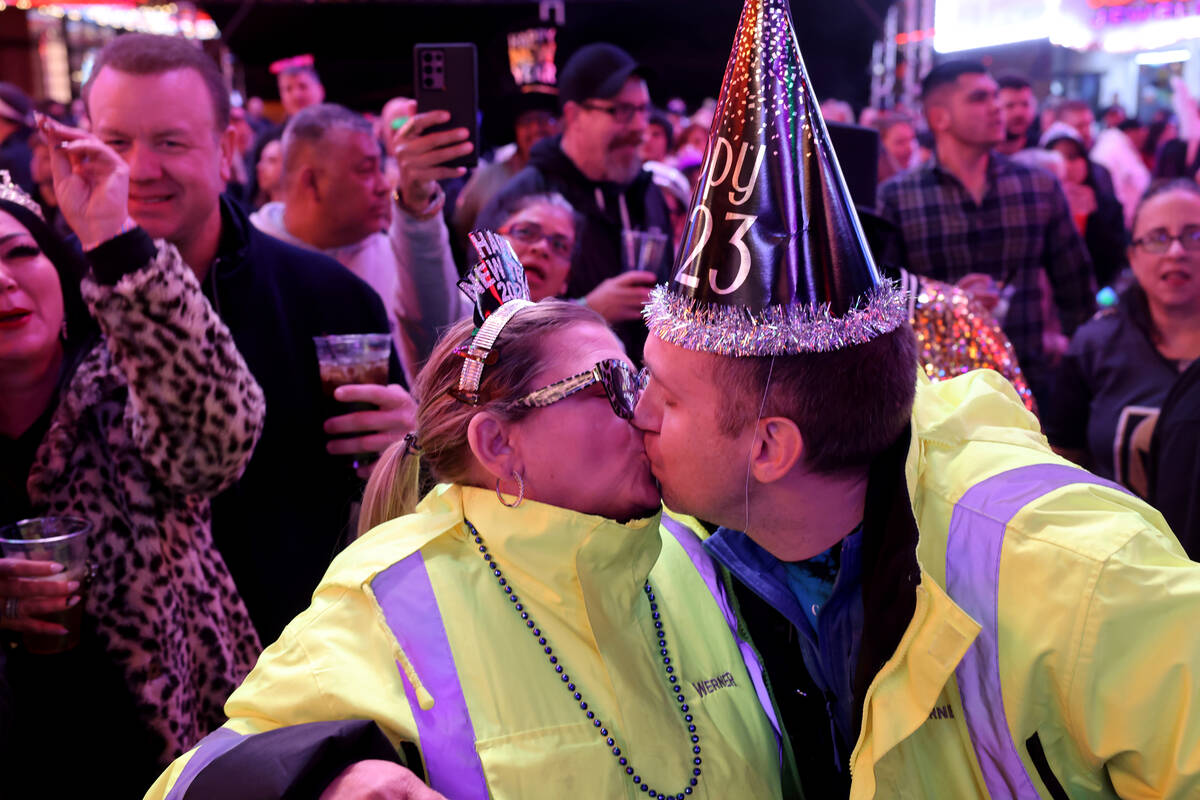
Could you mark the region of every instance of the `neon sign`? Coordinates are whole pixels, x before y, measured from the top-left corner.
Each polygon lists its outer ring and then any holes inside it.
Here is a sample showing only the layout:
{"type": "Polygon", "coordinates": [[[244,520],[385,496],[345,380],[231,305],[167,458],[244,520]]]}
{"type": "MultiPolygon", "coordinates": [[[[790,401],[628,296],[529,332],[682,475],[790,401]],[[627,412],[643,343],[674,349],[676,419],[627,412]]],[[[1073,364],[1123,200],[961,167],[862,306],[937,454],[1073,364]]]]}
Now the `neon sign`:
{"type": "Polygon", "coordinates": [[[1100,28],[1116,25],[1194,16],[1200,13],[1200,4],[1192,0],[1181,2],[1177,0],[1087,0],[1094,10],[1089,21],[1093,27],[1100,28]]]}

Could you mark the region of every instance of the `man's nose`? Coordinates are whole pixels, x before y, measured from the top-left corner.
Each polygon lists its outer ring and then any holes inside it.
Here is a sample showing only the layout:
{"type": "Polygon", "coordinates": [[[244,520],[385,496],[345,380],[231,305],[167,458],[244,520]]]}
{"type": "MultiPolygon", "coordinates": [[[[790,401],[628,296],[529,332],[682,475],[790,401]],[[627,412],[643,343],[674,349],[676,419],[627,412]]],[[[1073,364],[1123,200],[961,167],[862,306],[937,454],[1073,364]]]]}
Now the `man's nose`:
{"type": "Polygon", "coordinates": [[[657,432],[658,416],[652,400],[648,397],[650,390],[644,390],[639,397],[635,406],[633,419],[631,420],[634,427],[643,432],[657,432]]]}
{"type": "Polygon", "coordinates": [[[124,157],[130,169],[130,181],[145,181],[157,179],[161,176],[161,161],[151,148],[135,142],[125,153],[124,157]]]}

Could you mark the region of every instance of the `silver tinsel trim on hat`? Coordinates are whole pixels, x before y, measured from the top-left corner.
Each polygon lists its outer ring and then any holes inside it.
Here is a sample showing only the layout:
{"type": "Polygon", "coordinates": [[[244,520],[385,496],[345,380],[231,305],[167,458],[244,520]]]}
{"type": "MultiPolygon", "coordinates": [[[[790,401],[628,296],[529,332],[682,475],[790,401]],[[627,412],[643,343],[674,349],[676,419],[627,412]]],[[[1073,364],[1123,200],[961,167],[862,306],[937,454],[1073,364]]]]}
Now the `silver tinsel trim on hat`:
{"type": "Polygon", "coordinates": [[[893,330],[908,321],[907,294],[891,281],[884,280],[868,294],[865,304],[837,317],[831,316],[828,304],[815,307],[796,305],[773,305],[757,313],[740,306],[704,304],[674,292],[662,284],[655,288],[643,313],[651,332],[664,341],[688,349],[728,356],[759,356],[786,355],[804,352],[827,352],[862,343],[893,330]]]}

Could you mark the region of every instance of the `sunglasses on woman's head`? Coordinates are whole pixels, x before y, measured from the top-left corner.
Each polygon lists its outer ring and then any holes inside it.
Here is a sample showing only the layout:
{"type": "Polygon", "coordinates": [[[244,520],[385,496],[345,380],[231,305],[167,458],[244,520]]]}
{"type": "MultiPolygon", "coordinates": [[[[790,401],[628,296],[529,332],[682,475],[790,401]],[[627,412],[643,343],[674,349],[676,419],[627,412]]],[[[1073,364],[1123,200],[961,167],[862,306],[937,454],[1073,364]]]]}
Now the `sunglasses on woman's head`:
{"type": "Polygon", "coordinates": [[[648,380],[648,369],[637,371],[625,361],[618,359],[608,359],[595,364],[592,368],[534,391],[517,400],[517,405],[525,408],[545,407],[564,399],[597,383],[601,384],[613,410],[620,418],[632,420],[638,399],[648,380]]]}

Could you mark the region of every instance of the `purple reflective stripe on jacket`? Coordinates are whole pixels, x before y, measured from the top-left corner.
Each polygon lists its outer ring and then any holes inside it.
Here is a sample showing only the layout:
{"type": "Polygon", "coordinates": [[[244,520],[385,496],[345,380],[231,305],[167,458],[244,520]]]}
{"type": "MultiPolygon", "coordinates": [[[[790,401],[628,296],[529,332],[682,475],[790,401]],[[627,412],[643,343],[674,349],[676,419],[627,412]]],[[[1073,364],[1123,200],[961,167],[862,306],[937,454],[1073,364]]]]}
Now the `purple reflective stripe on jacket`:
{"type": "Polygon", "coordinates": [[[704,581],[710,593],[720,609],[737,644],[744,663],[755,689],[760,705],[769,719],[778,739],[779,735],[779,726],[770,694],[766,688],[761,665],[751,646],[739,636],[736,618],[726,599],[723,585],[717,576],[715,566],[710,556],[704,551],[701,541],[690,528],[664,514],[661,522],[680,544],[704,581]]]}
{"type": "Polygon", "coordinates": [[[416,721],[420,748],[430,786],[453,800],[488,800],[488,788],[475,746],[475,735],[439,608],[421,552],[417,552],[388,568],[373,579],[372,588],[389,627],[425,687],[436,703],[428,712],[420,708],[413,688],[399,666],[407,699],[416,721]]]}
{"type": "Polygon", "coordinates": [[[218,729],[201,740],[195,752],[185,765],[179,776],[166,796],[164,800],[182,800],[193,781],[206,766],[244,740],[245,736],[223,727],[218,729]]]}
{"type": "Polygon", "coordinates": [[[998,602],[1001,554],[1006,528],[1013,517],[1031,501],[1062,487],[1078,483],[1098,484],[1125,491],[1122,487],[1071,465],[1041,464],[1012,469],[975,484],[956,502],[949,527],[946,560],[946,589],[953,601],[982,626],[979,634],[956,669],[956,678],[970,735],[990,796],[1034,800],[1040,797],[1024,767],[1010,733],[1003,702],[998,649],[998,602]]]}

